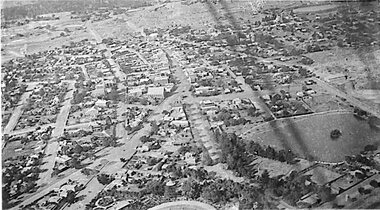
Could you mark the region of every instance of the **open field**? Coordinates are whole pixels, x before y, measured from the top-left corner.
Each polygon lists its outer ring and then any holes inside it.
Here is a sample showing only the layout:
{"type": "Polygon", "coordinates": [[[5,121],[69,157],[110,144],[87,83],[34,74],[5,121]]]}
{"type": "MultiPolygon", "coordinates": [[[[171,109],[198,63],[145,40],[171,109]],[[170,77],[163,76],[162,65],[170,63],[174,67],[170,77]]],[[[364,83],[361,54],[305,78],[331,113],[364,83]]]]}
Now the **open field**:
{"type": "Polygon", "coordinates": [[[70,13],[57,13],[56,16],[61,18],[58,20],[53,20],[32,22],[25,25],[8,28],[2,30],[2,49],[3,47],[1,63],[2,63],[16,57],[21,57],[25,54],[31,54],[67,45],[71,42],[86,39],[91,39],[92,37],[85,28],[80,20],[76,19],[70,19],[70,13]],[[66,36],[61,36],[61,33],[65,31],[66,28],[66,36]]]}
{"type": "Polygon", "coordinates": [[[310,156],[318,160],[333,162],[338,162],[344,160],[345,156],[357,154],[362,150],[366,144],[380,143],[380,132],[371,129],[366,121],[357,120],[352,114],[345,114],[333,113],[331,114],[307,116],[301,119],[287,122],[289,124],[276,129],[269,128],[277,125],[276,121],[272,122],[272,125],[267,125],[269,130],[254,133],[243,136],[244,139],[256,141],[262,144],[274,146],[280,148],[290,149],[296,153],[304,157],[308,157],[310,156]],[[338,129],[342,131],[342,136],[336,140],[331,140],[330,133],[334,129],[338,129]]]}
{"type": "Polygon", "coordinates": [[[33,141],[28,143],[25,145],[22,144],[21,141],[12,141],[14,142],[9,142],[5,147],[3,151],[2,159],[3,161],[9,158],[14,157],[25,155],[29,155],[34,154],[34,148],[37,141],[33,141]]]}

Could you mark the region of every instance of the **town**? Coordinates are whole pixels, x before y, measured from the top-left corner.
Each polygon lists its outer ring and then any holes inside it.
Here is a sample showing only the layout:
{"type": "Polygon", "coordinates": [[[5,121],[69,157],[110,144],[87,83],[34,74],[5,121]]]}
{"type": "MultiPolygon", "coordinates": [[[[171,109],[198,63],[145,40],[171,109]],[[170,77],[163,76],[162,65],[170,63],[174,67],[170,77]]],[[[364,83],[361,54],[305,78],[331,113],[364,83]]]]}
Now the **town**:
{"type": "Polygon", "coordinates": [[[244,209],[347,208],[352,209],[379,208],[380,182],[380,87],[379,58],[380,15],[379,4],[372,2],[361,6],[359,2],[350,3],[326,2],[262,3],[258,1],[247,1],[240,4],[224,0],[162,1],[144,1],[118,3],[101,1],[84,10],[73,9],[77,4],[56,3],[63,11],[50,10],[31,18],[10,15],[28,6],[37,7],[40,3],[2,8],[2,58],[1,68],[3,209],[244,209]],[[165,16],[176,11],[193,13],[172,18],[165,16]],[[202,19],[202,9],[212,17],[202,19]],[[157,20],[158,15],[168,19],[157,20]],[[148,23],[140,22],[149,17],[148,23]]]}

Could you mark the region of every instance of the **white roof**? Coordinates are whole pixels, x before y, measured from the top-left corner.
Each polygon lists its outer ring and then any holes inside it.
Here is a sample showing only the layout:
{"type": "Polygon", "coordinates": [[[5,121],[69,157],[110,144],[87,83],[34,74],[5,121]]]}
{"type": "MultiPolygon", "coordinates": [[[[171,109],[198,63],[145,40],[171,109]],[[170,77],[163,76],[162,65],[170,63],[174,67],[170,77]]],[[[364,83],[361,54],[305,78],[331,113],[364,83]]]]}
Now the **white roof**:
{"type": "Polygon", "coordinates": [[[137,88],[132,88],[134,89],[129,89],[128,92],[131,93],[140,93],[143,91],[141,89],[137,88]]]}
{"type": "Polygon", "coordinates": [[[69,191],[70,190],[75,192],[75,185],[65,185],[61,187],[60,190],[65,191],[69,191]]]}
{"type": "Polygon", "coordinates": [[[148,89],[148,93],[146,94],[151,95],[164,95],[164,87],[149,87],[148,89]]]}
{"type": "Polygon", "coordinates": [[[54,197],[50,197],[48,200],[49,203],[59,203],[59,202],[61,199],[61,197],[57,196],[52,196],[54,197]]]}

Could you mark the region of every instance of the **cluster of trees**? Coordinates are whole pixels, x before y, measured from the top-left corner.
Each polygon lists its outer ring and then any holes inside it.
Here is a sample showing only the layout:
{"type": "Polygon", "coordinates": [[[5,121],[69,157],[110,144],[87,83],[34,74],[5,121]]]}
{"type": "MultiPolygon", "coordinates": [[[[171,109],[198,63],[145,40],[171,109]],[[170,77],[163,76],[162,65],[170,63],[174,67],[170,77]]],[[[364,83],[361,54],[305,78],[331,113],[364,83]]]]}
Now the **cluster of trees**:
{"type": "Polygon", "coordinates": [[[253,106],[253,107],[248,108],[247,110],[248,116],[255,117],[259,116],[260,115],[259,111],[258,113],[256,107],[253,106]]]}
{"type": "Polygon", "coordinates": [[[155,139],[145,135],[140,137],[140,141],[144,144],[144,143],[151,142],[155,141],[155,139]]]}
{"type": "Polygon", "coordinates": [[[248,209],[257,208],[261,206],[262,195],[259,188],[254,187],[245,183],[240,183],[224,179],[216,179],[205,171],[201,170],[183,170],[182,172],[183,177],[187,177],[179,189],[178,185],[174,186],[166,186],[164,180],[152,180],[146,183],[146,188],[140,193],[143,195],[147,195],[152,194],[165,197],[163,198],[173,198],[181,195],[194,200],[201,198],[217,204],[225,205],[228,202],[238,199],[243,209],[248,209]]]}
{"type": "Polygon", "coordinates": [[[269,173],[265,170],[259,179],[261,187],[264,190],[271,193],[276,196],[282,196],[285,201],[291,205],[295,205],[298,200],[303,196],[311,192],[318,192],[319,197],[328,201],[332,200],[335,196],[331,193],[331,189],[327,186],[319,187],[313,182],[311,180],[311,175],[305,175],[299,176],[295,170],[289,176],[285,177],[282,175],[274,177],[269,177],[269,173]]]}
{"type": "Polygon", "coordinates": [[[269,43],[270,44],[274,45],[277,48],[282,48],[283,46],[283,44],[281,43],[274,37],[269,34],[260,33],[256,33],[254,38],[255,40],[255,42],[260,43],[258,44],[262,47],[267,47],[269,43]]]}
{"type": "MultiPolygon", "coordinates": [[[[363,187],[359,187],[358,190],[359,193],[363,195],[364,194],[369,194],[373,191],[370,189],[366,189],[363,187]]],[[[379,182],[375,180],[371,180],[369,184],[371,187],[375,188],[379,188],[380,186],[380,182],[379,182]]]]}
{"type": "MultiPolygon", "coordinates": [[[[262,195],[259,189],[244,183],[240,183],[231,181],[231,180],[218,179],[213,182],[207,183],[200,187],[203,189],[201,190],[200,197],[214,203],[225,205],[226,203],[238,198],[240,203],[239,203],[242,209],[248,209],[259,208],[263,206],[259,203],[262,199],[262,195]]],[[[196,185],[192,185],[192,187],[199,187],[196,185]]]]}
{"type": "Polygon", "coordinates": [[[246,144],[246,149],[249,153],[270,159],[276,160],[281,162],[285,162],[289,164],[293,164],[296,163],[296,159],[295,161],[296,155],[291,151],[282,149],[277,151],[273,148],[271,146],[267,146],[265,147],[253,141],[250,141],[250,142],[246,144]]]}
{"type": "Polygon", "coordinates": [[[185,155],[185,153],[190,152],[194,154],[198,155],[202,153],[202,148],[198,147],[195,145],[185,145],[187,146],[182,146],[178,149],[178,153],[181,155],[185,155]]]}
{"type": "MultiPolygon", "coordinates": [[[[249,166],[253,159],[253,155],[257,155],[268,158],[292,164],[295,163],[295,155],[290,151],[283,150],[277,151],[270,146],[264,147],[257,143],[253,142],[245,143],[234,134],[228,134],[220,131],[216,131],[216,140],[220,145],[222,151],[220,158],[221,162],[227,163],[229,169],[233,170],[239,175],[249,178],[256,178],[257,171],[253,169],[249,166]]],[[[294,170],[288,177],[284,177],[283,175],[271,178],[269,175],[268,171],[264,171],[259,178],[260,186],[263,191],[270,190],[268,191],[277,196],[283,196],[284,200],[293,205],[304,195],[313,191],[318,191],[324,199],[328,200],[333,199],[334,195],[331,194],[331,190],[322,189],[318,189],[315,183],[311,182],[311,175],[298,176],[294,170]]],[[[217,188],[211,185],[205,189],[209,190],[202,194],[206,199],[210,199],[213,202],[218,202],[220,199],[224,199],[225,194],[217,190],[222,188],[217,188]]]]}
{"type": "Polygon", "coordinates": [[[351,156],[346,156],[345,159],[347,163],[351,164],[358,163],[368,166],[372,167],[376,165],[376,162],[372,159],[374,158],[366,157],[366,153],[376,151],[378,147],[375,145],[373,145],[369,144],[364,147],[364,151],[361,152],[361,154],[359,154],[351,156]]]}
{"type": "Polygon", "coordinates": [[[251,156],[247,153],[245,149],[245,145],[243,141],[239,140],[236,134],[228,134],[217,130],[215,133],[215,139],[219,144],[221,149],[220,160],[223,163],[227,163],[229,169],[235,171],[238,175],[253,178],[256,172],[251,168],[250,164],[253,160],[251,156]]]}
{"type": "Polygon", "coordinates": [[[71,102],[72,104],[76,104],[83,103],[84,101],[84,99],[89,92],[89,89],[85,89],[81,90],[75,90],[73,94],[73,98],[71,102]]]}
{"type": "Polygon", "coordinates": [[[147,105],[151,104],[151,100],[150,102],[147,98],[142,97],[138,97],[130,96],[127,95],[126,99],[126,103],[128,104],[139,103],[142,105],[147,105]]]}
{"type": "Polygon", "coordinates": [[[15,157],[17,158],[12,158],[5,160],[2,176],[3,187],[2,190],[2,205],[4,209],[11,207],[10,201],[25,193],[30,193],[35,191],[37,186],[36,182],[39,178],[39,175],[42,171],[38,166],[43,155],[41,152],[38,159],[34,161],[28,170],[23,170],[26,166],[28,160],[27,155],[21,156],[15,157]],[[11,192],[11,188],[13,188],[13,192],[11,192]]]}
{"type": "Polygon", "coordinates": [[[288,150],[281,150],[277,151],[273,148],[269,146],[264,147],[259,144],[252,141],[247,143],[237,137],[236,134],[229,134],[215,130],[215,136],[216,140],[219,144],[222,151],[220,158],[221,162],[227,163],[229,169],[236,171],[241,176],[253,177],[256,171],[251,169],[249,165],[253,161],[254,155],[263,157],[291,164],[295,163],[295,157],[297,156],[288,150]]]}
{"type": "Polygon", "coordinates": [[[247,123],[249,121],[241,117],[237,119],[232,118],[231,113],[231,111],[224,109],[222,109],[214,119],[214,120],[219,121],[223,121],[225,126],[229,127],[230,126],[234,126],[247,123]]]}

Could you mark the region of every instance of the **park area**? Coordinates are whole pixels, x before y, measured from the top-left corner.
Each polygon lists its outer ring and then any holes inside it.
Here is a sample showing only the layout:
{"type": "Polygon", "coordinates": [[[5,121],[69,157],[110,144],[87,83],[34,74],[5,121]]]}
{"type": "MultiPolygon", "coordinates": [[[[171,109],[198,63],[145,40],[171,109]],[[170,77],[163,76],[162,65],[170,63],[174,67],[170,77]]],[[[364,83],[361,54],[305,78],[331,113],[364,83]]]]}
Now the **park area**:
{"type": "Polygon", "coordinates": [[[360,153],[366,145],[380,143],[380,130],[371,129],[367,121],[355,118],[352,113],[331,113],[324,115],[310,115],[296,119],[286,119],[279,121],[273,121],[260,128],[242,134],[243,139],[256,141],[261,144],[274,146],[279,149],[289,149],[302,157],[309,158],[316,160],[332,162],[339,162],[344,160],[346,156],[354,155],[360,153]],[[330,136],[330,132],[335,129],[341,130],[342,135],[338,138],[333,140],[330,136]]]}

